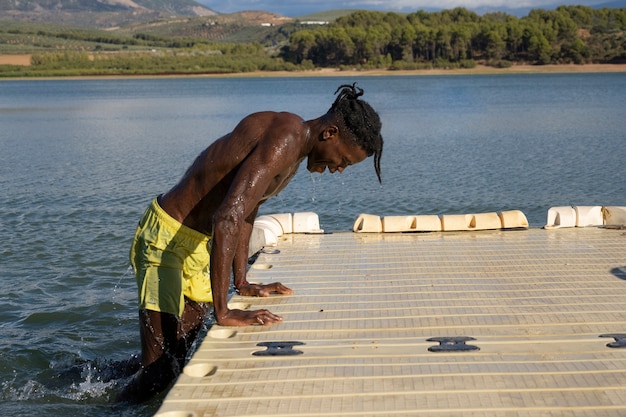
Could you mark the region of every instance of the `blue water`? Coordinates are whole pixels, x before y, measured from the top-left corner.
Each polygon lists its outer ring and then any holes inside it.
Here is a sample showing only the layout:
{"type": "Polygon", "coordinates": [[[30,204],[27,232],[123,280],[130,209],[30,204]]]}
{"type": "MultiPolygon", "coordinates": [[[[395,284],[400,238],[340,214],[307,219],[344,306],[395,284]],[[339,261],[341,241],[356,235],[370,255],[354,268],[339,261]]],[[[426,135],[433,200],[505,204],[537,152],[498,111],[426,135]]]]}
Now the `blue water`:
{"type": "Polygon", "coordinates": [[[197,153],[218,137],[231,130],[243,115],[260,110],[289,110],[309,119],[323,114],[332,103],[337,85],[357,81],[365,90],[365,97],[381,114],[385,146],[382,162],[383,184],[378,185],[371,159],[337,174],[311,175],[303,167],[285,191],[262,208],[262,213],[312,211],[319,213],[321,225],[326,231],[349,230],[359,213],[386,215],[411,214],[457,214],[522,209],[534,228],[545,225],[548,208],[559,205],[626,205],[626,74],[420,76],[416,77],[192,79],[157,79],[0,81],[0,236],[0,412],[2,416],[43,415],[151,416],[159,406],[159,398],[142,406],[111,405],[111,400],[129,368],[123,364],[139,353],[135,285],[126,256],[137,221],[152,197],[167,190],[178,180],[197,153]]]}

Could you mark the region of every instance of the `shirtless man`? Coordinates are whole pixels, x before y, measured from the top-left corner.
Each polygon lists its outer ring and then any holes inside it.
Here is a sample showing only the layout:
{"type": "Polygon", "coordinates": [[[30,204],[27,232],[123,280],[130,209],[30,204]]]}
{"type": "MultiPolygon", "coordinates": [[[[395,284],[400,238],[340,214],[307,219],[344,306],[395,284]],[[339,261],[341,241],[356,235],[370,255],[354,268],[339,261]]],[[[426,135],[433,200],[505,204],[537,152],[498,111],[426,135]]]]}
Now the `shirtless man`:
{"type": "Polygon", "coordinates": [[[317,119],[306,121],[293,113],[261,112],[246,116],[232,132],[218,139],[199,155],[180,181],[171,190],[155,199],[140,221],[131,250],[131,262],[135,271],[139,290],[139,311],[142,352],[140,370],[119,396],[119,400],[138,402],[146,400],[167,388],[181,372],[190,348],[202,326],[208,307],[212,303],[217,324],[224,326],[269,325],[282,321],[282,317],[265,310],[248,311],[228,308],[227,303],[232,271],[235,289],[243,296],[267,296],[271,293],[290,294],[292,290],[279,283],[261,285],[247,283],[246,278],[249,240],[259,206],[269,198],[279,193],[294,176],[301,162],[306,158],[309,172],[340,171],[373,155],[375,169],[380,182],[380,162],[383,146],[380,117],[367,102],[359,99],[364,91],[355,85],[341,85],[335,92],[338,96],[328,112],[317,119]]]}

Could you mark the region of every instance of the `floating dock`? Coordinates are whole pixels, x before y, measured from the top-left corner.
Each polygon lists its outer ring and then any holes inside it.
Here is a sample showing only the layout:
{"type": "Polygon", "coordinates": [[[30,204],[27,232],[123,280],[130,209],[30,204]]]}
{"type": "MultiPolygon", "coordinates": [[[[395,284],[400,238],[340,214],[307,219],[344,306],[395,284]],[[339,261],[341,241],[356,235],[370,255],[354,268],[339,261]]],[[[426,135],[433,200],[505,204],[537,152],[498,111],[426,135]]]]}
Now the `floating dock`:
{"type": "Polygon", "coordinates": [[[158,410],[157,417],[226,416],[533,416],[626,416],[626,229],[602,227],[573,227],[421,233],[379,233],[285,234],[257,257],[248,274],[248,281],[262,283],[280,281],[295,291],[293,295],[264,298],[232,296],[231,308],[266,309],[283,316],[284,322],[268,327],[212,327],[158,410]]]}

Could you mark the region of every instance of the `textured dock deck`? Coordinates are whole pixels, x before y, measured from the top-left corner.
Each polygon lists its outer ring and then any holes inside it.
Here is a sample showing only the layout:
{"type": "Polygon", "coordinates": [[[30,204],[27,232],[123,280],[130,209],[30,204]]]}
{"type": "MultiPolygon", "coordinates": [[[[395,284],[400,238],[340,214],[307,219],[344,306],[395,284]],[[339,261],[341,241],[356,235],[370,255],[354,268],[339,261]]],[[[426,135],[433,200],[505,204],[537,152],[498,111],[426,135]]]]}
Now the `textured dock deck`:
{"type": "Polygon", "coordinates": [[[619,348],[626,340],[626,232],[592,227],[551,230],[540,229],[496,231],[390,234],[365,233],[299,234],[281,236],[276,253],[262,253],[249,271],[249,281],[267,283],[279,280],[296,291],[293,295],[266,298],[232,297],[231,306],[239,308],[266,308],[284,317],[284,322],[270,327],[212,328],[156,414],[160,417],[201,416],[626,416],[626,348],[619,348]]]}

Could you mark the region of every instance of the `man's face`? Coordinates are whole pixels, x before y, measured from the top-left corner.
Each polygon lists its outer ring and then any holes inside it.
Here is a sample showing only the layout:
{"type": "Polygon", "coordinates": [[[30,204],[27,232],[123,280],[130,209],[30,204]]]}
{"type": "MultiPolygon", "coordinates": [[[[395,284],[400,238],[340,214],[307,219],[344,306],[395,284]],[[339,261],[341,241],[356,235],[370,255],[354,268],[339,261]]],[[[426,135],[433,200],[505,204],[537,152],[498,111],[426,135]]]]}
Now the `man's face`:
{"type": "Polygon", "coordinates": [[[314,148],[308,156],[307,165],[307,169],[311,172],[323,173],[327,168],[332,173],[337,171],[341,173],[348,166],[361,162],[367,158],[367,154],[363,148],[350,141],[343,140],[340,136],[334,136],[332,139],[318,142],[314,148]]]}

